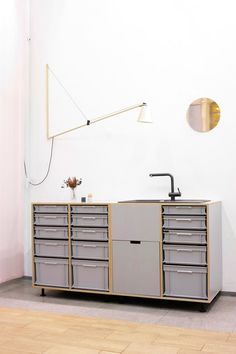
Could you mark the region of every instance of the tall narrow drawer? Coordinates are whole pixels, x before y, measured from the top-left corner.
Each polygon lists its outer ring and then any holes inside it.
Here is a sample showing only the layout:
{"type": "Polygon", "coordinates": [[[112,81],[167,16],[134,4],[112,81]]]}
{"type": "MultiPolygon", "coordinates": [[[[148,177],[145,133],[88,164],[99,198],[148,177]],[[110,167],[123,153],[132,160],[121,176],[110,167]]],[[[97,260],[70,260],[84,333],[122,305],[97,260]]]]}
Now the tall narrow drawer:
{"type": "Polygon", "coordinates": [[[163,265],[164,275],[164,296],[175,297],[192,298],[203,299],[207,299],[207,267],[179,266],[163,265]]]}
{"type": "Polygon", "coordinates": [[[205,216],[163,216],[163,226],[164,228],[183,229],[205,229],[206,227],[206,220],[205,216]]]}
{"type": "Polygon", "coordinates": [[[69,286],[68,279],[68,260],[64,259],[42,258],[36,258],[34,259],[35,265],[35,283],[36,285],[40,285],[60,287],[67,287],[69,286]]]}
{"type": "Polygon", "coordinates": [[[206,207],[204,206],[199,206],[181,205],[176,206],[170,205],[165,205],[167,206],[163,206],[163,214],[172,215],[206,215],[206,207]]]}
{"type": "Polygon", "coordinates": [[[35,226],[34,229],[34,237],[36,238],[55,239],[68,239],[68,228],[66,227],[49,227],[35,226]]]}
{"type": "Polygon", "coordinates": [[[163,235],[163,242],[166,243],[173,243],[192,244],[206,244],[207,240],[206,239],[206,231],[197,231],[177,230],[164,230],[163,235]]]}
{"type": "Polygon", "coordinates": [[[200,246],[178,245],[163,245],[163,262],[165,263],[176,264],[185,264],[206,265],[207,261],[206,256],[206,247],[204,246],[200,246]]]}
{"type": "Polygon", "coordinates": [[[56,257],[68,257],[68,241],[63,241],[57,240],[59,241],[51,240],[35,240],[35,255],[37,256],[56,257]]]}
{"type": "Polygon", "coordinates": [[[73,288],[87,289],[94,290],[104,291],[108,291],[108,262],[102,261],[92,261],[72,260],[73,278],[73,288]]]}
{"type": "Polygon", "coordinates": [[[106,205],[72,205],[71,208],[71,212],[73,213],[98,214],[107,214],[108,212],[108,206],[106,205]]]}
{"type": "Polygon", "coordinates": [[[108,240],[108,229],[106,228],[78,228],[72,227],[71,230],[71,239],[74,240],[95,240],[95,241],[99,240],[104,241],[108,240]]]}
{"type": "Polygon", "coordinates": [[[72,214],[71,219],[72,220],[71,222],[72,226],[90,226],[99,227],[99,226],[103,227],[108,225],[108,220],[107,215],[102,215],[78,214],[72,214]]]}
{"type": "Polygon", "coordinates": [[[34,224],[37,225],[42,225],[51,226],[49,225],[58,226],[63,226],[68,224],[68,215],[66,214],[36,214],[35,212],[34,217],[34,224]]]}
{"type": "Polygon", "coordinates": [[[54,205],[46,204],[44,205],[34,205],[34,212],[43,213],[66,213],[68,212],[68,208],[67,205],[54,205]]]}
{"type": "Polygon", "coordinates": [[[106,242],[95,242],[77,241],[73,241],[72,244],[72,258],[90,259],[107,260],[108,258],[108,243],[106,242]]]}

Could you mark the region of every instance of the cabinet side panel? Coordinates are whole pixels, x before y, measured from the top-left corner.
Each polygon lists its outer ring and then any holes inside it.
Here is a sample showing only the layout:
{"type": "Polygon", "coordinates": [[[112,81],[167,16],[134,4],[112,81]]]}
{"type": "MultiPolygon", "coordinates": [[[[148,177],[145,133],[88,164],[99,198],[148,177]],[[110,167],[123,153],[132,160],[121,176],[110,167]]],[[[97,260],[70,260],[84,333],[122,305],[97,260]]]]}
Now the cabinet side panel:
{"type": "Polygon", "coordinates": [[[161,206],[156,204],[149,205],[125,204],[117,204],[112,206],[112,240],[128,240],[151,241],[160,241],[161,220],[160,217],[161,210],[161,206]]]}
{"type": "Polygon", "coordinates": [[[208,221],[208,236],[207,234],[208,242],[208,254],[209,286],[209,300],[213,299],[222,288],[222,225],[221,206],[221,202],[208,205],[208,211],[207,215],[208,221]]]}

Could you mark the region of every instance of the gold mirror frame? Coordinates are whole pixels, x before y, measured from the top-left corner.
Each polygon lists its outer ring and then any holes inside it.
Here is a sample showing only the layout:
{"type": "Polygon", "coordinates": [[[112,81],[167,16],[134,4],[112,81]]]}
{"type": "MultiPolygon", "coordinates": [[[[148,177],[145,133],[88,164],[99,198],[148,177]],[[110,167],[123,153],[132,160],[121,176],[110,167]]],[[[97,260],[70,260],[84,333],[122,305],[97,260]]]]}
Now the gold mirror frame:
{"type": "Polygon", "coordinates": [[[217,103],[213,100],[209,98],[199,98],[191,103],[188,109],[187,114],[187,120],[191,128],[196,131],[201,132],[207,132],[213,129],[218,125],[220,118],[220,109],[217,103]]]}

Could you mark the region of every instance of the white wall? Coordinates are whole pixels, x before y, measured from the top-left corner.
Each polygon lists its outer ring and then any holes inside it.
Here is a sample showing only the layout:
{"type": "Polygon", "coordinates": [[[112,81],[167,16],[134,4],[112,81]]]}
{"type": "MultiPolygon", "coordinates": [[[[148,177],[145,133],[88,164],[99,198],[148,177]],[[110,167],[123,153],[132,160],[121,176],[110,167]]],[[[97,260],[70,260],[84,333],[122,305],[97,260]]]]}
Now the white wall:
{"type": "Polygon", "coordinates": [[[0,55],[1,59],[0,74],[0,164],[1,168],[0,179],[1,190],[0,219],[1,228],[0,237],[0,283],[18,277],[23,276],[23,214],[24,207],[23,200],[23,132],[24,118],[26,111],[26,90],[27,56],[27,44],[26,35],[28,19],[27,14],[27,1],[17,0],[12,0],[4,1],[0,0],[0,55]]]}
{"type": "MultiPolygon", "coordinates": [[[[236,266],[236,220],[234,210],[236,195],[236,168],[233,156],[235,149],[236,108],[234,104],[236,92],[235,11],[235,1],[203,0],[196,1],[154,0],[99,0],[32,0],[31,19],[31,88],[30,153],[29,160],[31,177],[36,181],[44,176],[49,158],[50,143],[46,138],[45,107],[45,66],[47,62],[89,117],[95,117],[134,104],[145,101],[150,105],[155,123],[151,125],[136,124],[137,112],[133,112],[75,132],[56,139],[52,170],[46,182],[39,187],[28,189],[29,202],[65,200],[70,200],[69,190],[60,188],[62,180],[72,175],[83,178],[83,183],[79,188],[78,197],[92,192],[96,201],[119,200],[130,198],[144,198],[166,197],[170,187],[168,179],[152,179],[148,177],[150,172],[169,172],[175,175],[176,187],[180,187],[184,198],[205,198],[223,200],[223,254],[224,290],[236,291],[236,279],[232,271],[236,266]],[[212,97],[219,105],[222,112],[220,124],[213,131],[203,134],[193,131],[186,122],[186,113],[189,103],[200,97],[212,97]]],[[[30,274],[30,256],[25,257],[25,273],[30,274]]],[[[26,253],[30,253],[30,235],[27,236],[26,253]]]]}

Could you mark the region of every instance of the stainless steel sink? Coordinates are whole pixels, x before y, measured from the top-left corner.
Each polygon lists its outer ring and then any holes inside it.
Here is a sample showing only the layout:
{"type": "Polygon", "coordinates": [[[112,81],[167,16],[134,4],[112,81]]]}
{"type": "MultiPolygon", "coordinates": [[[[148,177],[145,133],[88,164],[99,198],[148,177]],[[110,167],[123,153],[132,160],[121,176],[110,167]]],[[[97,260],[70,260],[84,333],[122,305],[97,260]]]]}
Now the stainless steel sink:
{"type": "Polygon", "coordinates": [[[211,200],[197,199],[177,199],[173,201],[174,200],[166,199],[139,199],[135,200],[131,200],[119,201],[119,203],[203,203],[208,202],[211,200]]]}

